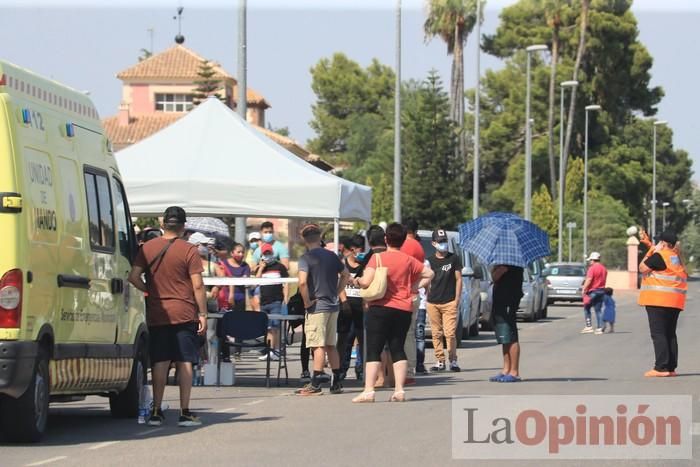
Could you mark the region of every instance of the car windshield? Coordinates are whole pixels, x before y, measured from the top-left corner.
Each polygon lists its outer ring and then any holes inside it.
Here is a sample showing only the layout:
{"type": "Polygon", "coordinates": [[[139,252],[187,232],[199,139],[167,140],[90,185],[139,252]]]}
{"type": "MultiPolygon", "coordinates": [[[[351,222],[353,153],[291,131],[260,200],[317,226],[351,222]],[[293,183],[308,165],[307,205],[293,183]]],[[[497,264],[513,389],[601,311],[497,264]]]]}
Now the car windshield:
{"type": "Polygon", "coordinates": [[[585,276],[585,268],[578,266],[554,266],[545,270],[544,272],[546,276],[573,276],[578,277],[585,276]]]}

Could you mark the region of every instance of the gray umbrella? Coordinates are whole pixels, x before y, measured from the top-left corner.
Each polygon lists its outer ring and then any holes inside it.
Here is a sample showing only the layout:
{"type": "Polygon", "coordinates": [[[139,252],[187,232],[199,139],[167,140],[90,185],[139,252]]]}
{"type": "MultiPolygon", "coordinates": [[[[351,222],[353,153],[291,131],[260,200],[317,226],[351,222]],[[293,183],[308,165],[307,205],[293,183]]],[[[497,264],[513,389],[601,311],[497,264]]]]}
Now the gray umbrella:
{"type": "Polygon", "coordinates": [[[184,227],[188,230],[199,232],[209,235],[213,235],[215,234],[228,237],[230,237],[229,226],[219,218],[209,217],[189,217],[184,227]]]}

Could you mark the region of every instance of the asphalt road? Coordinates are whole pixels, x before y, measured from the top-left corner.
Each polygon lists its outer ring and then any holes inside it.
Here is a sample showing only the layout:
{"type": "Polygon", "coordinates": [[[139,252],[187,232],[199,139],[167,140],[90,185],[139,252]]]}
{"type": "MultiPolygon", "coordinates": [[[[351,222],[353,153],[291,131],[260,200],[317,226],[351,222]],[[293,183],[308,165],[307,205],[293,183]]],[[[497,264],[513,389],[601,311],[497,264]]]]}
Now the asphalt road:
{"type": "MultiPolygon", "coordinates": [[[[238,368],[240,386],[224,388],[194,388],[192,407],[206,423],[202,427],[185,429],[176,427],[177,413],[173,408],[166,413],[166,425],[156,429],[130,421],[111,419],[105,399],[93,397],[79,403],[52,405],[49,431],[43,443],[24,447],[0,442],[0,463],[2,467],[32,465],[70,466],[215,465],[354,466],[399,465],[443,466],[452,465],[598,465],[700,465],[700,436],[693,436],[695,460],[610,461],[519,460],[453,460],[451,446],[451,402],[454,395],[676,395],[692,395],[694,412],[698,413],[700,382],[700,339],[696,338],[700,323],[696,304],[700,298],[700,282],[691,282],[688,305],[679,322],[680,362],[678,378],[645,379],[642,374],[652,366],[653,354],[644,311],[635,304],[636,294],[617,293],[618,311],[616,334],[579,335],[583,322],[580,305],[550,306],[549,318],[535,323],[520,323],[523,382],[514,384],[489,383],[487,378],[497,372],[501,364],[500,349],[489,332],[464,342],[459,354],[462,373],[443,373],[422,377],[406,393],[410,400],[403,404],[387,403],[392,390],[379,391],[376,404],[354,405],[349,401],[361,390],[358,382],[348,381],[345,394],[303,398],[292,395],[299,373],[297,344],[293,345],[290,386],[264,388],[260,363],[248,354],[238,368]]],[[[177,388],[168,386],[166,395],[171,407],[177,407],[177,388]]],[[[432,362],[432,350],[427,350],[427,362],[432,362]]],[[[697,413],[693,422],[700,422],[697,413]]]]}

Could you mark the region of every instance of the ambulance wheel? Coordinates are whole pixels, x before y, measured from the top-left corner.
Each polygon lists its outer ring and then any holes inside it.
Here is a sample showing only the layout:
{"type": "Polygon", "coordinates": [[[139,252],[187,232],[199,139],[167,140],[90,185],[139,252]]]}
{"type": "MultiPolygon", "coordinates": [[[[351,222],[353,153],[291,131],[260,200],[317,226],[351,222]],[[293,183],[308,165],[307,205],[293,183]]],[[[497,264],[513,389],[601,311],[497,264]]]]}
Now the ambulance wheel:
{"type": "Polygon", "coordinates": [[[143,388],[147,381],[147,365],[146,348],[145,344],[142,340],[137,349],[137,353],[132,364],[132,369],[128,385],[122,392],[109,396],[111,415],[115,418],[137,418],[139,411],[139,407],[143,388]]]}
{"type": "Polygon", "coordinates": [[[31,382],[23,395],[18,398],[6,397],[2,402],[1,422],[6,438],[14,442],[34,443],[39,441],[43,436],[47,428],[50,393],[49,382],[48,355],[44,348],[40,348],[31,382]]]}

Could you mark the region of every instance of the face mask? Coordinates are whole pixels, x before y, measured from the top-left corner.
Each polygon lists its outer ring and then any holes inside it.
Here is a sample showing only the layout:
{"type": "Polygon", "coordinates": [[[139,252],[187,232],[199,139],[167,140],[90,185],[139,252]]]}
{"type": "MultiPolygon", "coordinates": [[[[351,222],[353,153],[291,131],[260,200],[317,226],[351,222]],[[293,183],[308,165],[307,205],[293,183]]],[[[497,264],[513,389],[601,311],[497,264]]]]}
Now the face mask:
{"type": "Polygon", "coordinates": [[[252,250],[256,250],[258,247],[259,246],[257,242],[252,242],[254,243],[250,243],[250,246],[252,250]]]}
{"type": "Polygon", "coordinates": [[[209,254],[208,248],[205,246],[200,245],[199,247],[198,245],[198,254],[202,257],[203,257],[207,258],[209,254]]]}
{"type": "Polygon", "coordinates": [[[265,263],[270,264],[276,262],[275,256],[273,255],[264,255],[263,258],[262,258],[265,263]]]}
{"type": "Polygon", "coordinates": [[[267,243],[271,243],[273,240],[273,234],[271,233],[266,233],[262,235],[262,240],[267,243]]]}
{"type": "Polygon", "coordinates": [[[233,259],[237,261],[237,262],[241,262],[243,258],[243,254],[241,253],[235,253],[237,254],[233,254],[233,259]]]}
{"type": "Polygon", "coordinates": [[[363,261],[365,258],[366,257],[366,253],[362,252],[355,255],[357,260],[359,261],[363,261]]]}
{"type": "Polygon", "coordinates": [[[444,253],[448,251],[448,243],[444,242],[445,243],[438,243],[436,246],[437,250],[444,253]]]}

